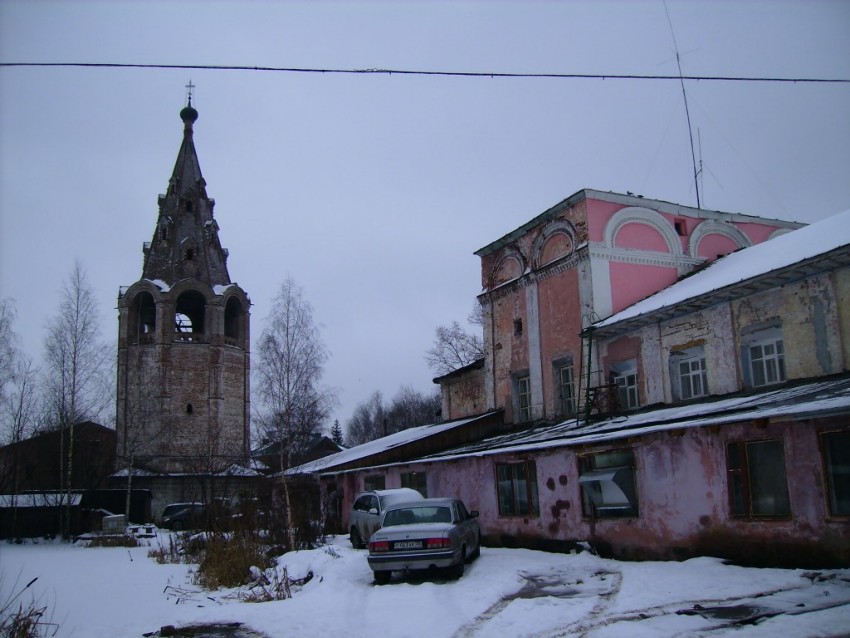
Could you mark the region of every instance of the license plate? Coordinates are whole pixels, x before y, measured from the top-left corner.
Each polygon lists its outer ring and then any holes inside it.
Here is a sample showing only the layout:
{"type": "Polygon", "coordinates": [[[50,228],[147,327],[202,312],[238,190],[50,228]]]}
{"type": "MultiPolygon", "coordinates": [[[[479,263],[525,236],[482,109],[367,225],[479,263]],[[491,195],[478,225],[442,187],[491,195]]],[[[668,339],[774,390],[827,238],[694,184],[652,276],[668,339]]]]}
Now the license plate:
{"type": "Polygon", "coordinates": [[[400,541],[394,543],[394,549],[402,549],[406,550],[413,549],[421,549],[422,545],[422,541],[400,541]]]}

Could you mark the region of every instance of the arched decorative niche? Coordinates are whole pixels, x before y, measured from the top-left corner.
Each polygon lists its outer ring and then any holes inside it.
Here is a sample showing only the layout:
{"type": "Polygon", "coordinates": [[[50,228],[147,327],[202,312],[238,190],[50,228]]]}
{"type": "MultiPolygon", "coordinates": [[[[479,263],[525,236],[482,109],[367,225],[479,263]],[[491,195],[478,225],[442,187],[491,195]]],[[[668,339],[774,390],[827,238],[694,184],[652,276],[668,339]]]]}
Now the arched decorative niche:
{"type": "Polygon", "coordinates": [[[678,256],[682,254],[681,243],[673,225],[657,211],[640,207],[629,207],[620,210],[612,216],[605,227],[604,240],[606,245],[610,248],[615,248],[618,234],[624,227],[630,224],[639,224],[647,226],[658,233],[666,246],[668,253],[678,256]]]}
{"type": "Polygon", "coordinates": [[[727,222],[719,220],[705,220],[696,226],[690,237],[688,250],[691,257],[701,256],[713,259],[718,256],[718,250],[709,251],[704,255],[700,255],[700,243],[712,235],[720,236],[727,241],[724,245],[731,249],[723,251],[722,255],[741,248],[752,246],[752,242],[743,232],[733,225],[727,222]],[[728,246],[729,241],[735,246],[728,246]]]}
{"type": "Polygon", "coordinates": [[[556,220],[546,225],[536,237],[532,247],[532,262],[535,269],[541,267],[573,252],[575,247],[575,230],[571,223],[564,220],[556,220]]]}
{"type": "Polygon", "coordinates": [[[508,248],[495,265],[491,274],[489,287],[494,288],[504,283],[520,277],[526,270],[526,261],[520,252],[515,248],[508,248]]]}

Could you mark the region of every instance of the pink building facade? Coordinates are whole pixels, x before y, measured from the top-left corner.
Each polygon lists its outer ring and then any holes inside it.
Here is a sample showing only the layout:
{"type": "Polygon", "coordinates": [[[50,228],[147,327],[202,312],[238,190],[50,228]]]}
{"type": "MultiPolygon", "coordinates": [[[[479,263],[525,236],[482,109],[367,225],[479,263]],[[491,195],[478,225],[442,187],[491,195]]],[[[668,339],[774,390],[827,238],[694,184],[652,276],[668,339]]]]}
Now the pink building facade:
{"type": "MultiPolygon", "coordinates": [[[[481,258],[483,291],[478,298],[483,308],[485,357],[482,380],[487,409],[505,409],[507,422],[521,423],[558,420],[575,413],[579,405],[579,375],[583,369],[580,331],[591,323],[605,318],[666,287],[718,257],[755,244],[798,227],[795,223],[699,209],[627,195],[582,190],[475,253],[481,258]]],[[[451,420],[468,414],[450,410],[443,415],[451,420]]]]}
{"type": "Polygon", "coordinates": [[[588,543],[604,555],[636,559],[672,559],[711,554],[750,564],[819,567],[850,566],[850,300],[850,213],[797,231],[798,224],[695,209],[628,196],[582,191],[480,251],[484,292],[479,296],[485,315],[485,360],[441,378],[445,414],[456,420],[475,408],[476,385],[489,416],[502,415],[502,431],[476,440],[453,440],[453,428],[444,430],[441,449],[390,460],[375,453],[343,467],[330,456],[318,472],[323,481],[345,486],[346,505],[363,488],[418,485],[429,496],[456,495],[479,514],[484,544],[564,550],[588,543]],[[615,401],[593,404],[590,389],[608,387],[615,401]]]}

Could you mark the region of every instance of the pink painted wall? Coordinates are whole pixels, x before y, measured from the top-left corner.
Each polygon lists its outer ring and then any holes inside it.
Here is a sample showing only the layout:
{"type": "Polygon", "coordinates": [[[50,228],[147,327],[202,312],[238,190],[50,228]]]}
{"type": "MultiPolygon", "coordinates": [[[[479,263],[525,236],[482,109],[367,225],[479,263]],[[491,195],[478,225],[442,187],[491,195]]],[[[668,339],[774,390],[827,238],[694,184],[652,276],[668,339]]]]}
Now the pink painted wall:
{"type": "Polygon", "coordinates": [[[619,248],[626,248],[669,253],[670,250],[666,240],[656,229],[646,224],[640,223],[628,223],[620,228],[614,238],[614,245],[619,248]]]}
{"type": "Polygon", "coordinates": [[[675,268],[642,264],[635,264],[611,261],[609,265],[609,269],[611,284],[612,309],[615,313],[676,282],[678,278],[678,272],[675,268]]]}
{"type": "Polygon", "coordinates": [[[700,240],[696,248],[697,257],[698,256],[708,260],[715,260],[720,256],[729,254],[741,248],[737,243],[727,236],[718,234],[708,234],[700,240]]]}
{"type": "Polygon", "coordinates": [[[598,200],[588,199],[586,203],[587,205],[587,219],[588,237],[589,241],[599,243],[604,241],[605,233],[605,229],[610,218],[618,211],[625,207],[621,204],[598,200]]]}
{"type": "Polygon", "coordinates": [[[850,565],[850,521],[828,517],[818,432],[848,427],[847,422],[825,420],[820,422],[740,423],[719,427],[660,432],[581,449],[560,448],[526,454],[484,456],[440,463],[422,463],[387,469],[387,487],[399,487],[401,471],[426,471],[430,496],[458,496],[470,510],[478,510],[485,545],[551,546],[553,542],[586,541],[619,557],[643,559],[679,559],[696,555],[711,555],[746,561],[777,561],[803,565],[826,561],[834,566],[850,565]],[[792,517],[785,519],[735,519],[730,516],[727,479],[726,450],[727,442],[775,439],[783,440],[792,517]],[[627,448],[634,451],[639,508],[638,517],[615,519],[587,519],[581,511],[578,454],[627,448]],[[539,516],[509,517],[499,515],[495,479],[495,463],[535,459],[540,509],[539,516]]]}

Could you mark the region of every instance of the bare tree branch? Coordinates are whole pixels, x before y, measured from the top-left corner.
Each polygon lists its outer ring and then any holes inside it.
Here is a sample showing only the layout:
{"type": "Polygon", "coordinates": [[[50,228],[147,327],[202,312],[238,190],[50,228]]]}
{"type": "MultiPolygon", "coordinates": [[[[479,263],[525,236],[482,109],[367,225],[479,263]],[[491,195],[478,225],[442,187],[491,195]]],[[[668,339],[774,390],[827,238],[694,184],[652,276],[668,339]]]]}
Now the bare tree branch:
{"type": "Polygon", "coordinates": [[[426,353],[425,357],[428,364],[437,375],[443,375],[469,364],[483,357],[483,337],[465,331],[455,320],[450,326],[438,326],[435,330],[435,340],[433,345],[426,353]]]}

